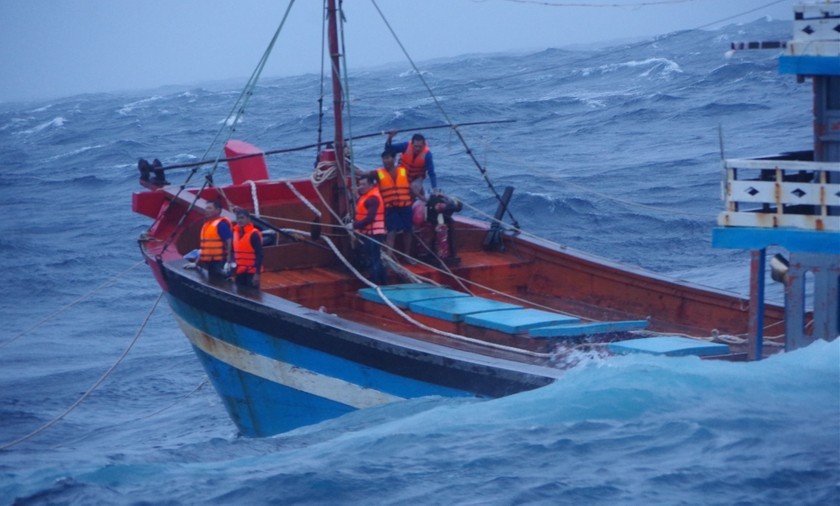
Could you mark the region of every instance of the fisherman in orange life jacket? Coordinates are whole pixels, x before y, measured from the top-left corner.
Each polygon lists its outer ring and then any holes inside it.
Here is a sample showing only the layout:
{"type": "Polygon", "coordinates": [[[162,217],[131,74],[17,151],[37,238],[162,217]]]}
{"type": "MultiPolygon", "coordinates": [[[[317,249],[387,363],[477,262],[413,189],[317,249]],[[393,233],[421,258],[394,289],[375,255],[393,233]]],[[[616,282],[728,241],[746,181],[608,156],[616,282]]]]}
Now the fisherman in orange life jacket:
{"type": "Polygon", "coordinates": [[[194,264],[188,264],[183,267],[187,269],[201,267],[207,270],[208,274],[212,277],[225,278],[233,267],[234,260],[232,244],[232,229],[230,221],[226,218],[221,216],[222,204],[218,201],[207,202],[205,210],[206,216],[205,222],[201,230],[200,241],[200,249],[198,261],[194,264]]]}
{"type": "MultiPolygon", "coordinates": [[[[407,168],[395,164],[394,152],[387,149],[382,153],[383,166],[376,170],[375,175],[379,182],[379,190],[385,204],[385,227],[387,232],[386,243],[389,249],[389,254],[393,250],[397,234],[404,234],[405,252],[410,255],[412,248],[412,200],[407,168]]],[[[409,263],[413,263],[409,256],[409,263]]]]}
{"type": "Polygon", "coordinates": [[[426,175],[428,175],[434,194],[439,192],[432,154],[428,147],[424,136],[418,133],[413,135],[411,142],[394,143],[393,138],[396,134],[396,130],[390,130],[385,145],[385,149],[401,154],[398,164],[408,169],[412,192],[412,198],[419,198],[424,201],[422,190],[426,175]]]}
{"type": "Polygon", "coordinates": [[[252,224],[250,215],[246,209],[237,208],[235,212],[237,224],[234,228],[234,238],[233,242],[236,268],[235,282],[238,286],[259,287],[260,283],[260,275],[263,265],[262,233],[252,224]]]}
{"type": "Polygon", "coordinates": [[[359,198],[356,208],[355,219],[351,227],[361,235],[361,243],[365,257],[370,268],[370,280],[377,285],[386,284],[386,277],[381,258],[381,252],[380,243],[386,238],[385,219],[385,206],[378,187],[376,174],[370,173],[360,177],[357,183],[359,194],[359,198]]]}

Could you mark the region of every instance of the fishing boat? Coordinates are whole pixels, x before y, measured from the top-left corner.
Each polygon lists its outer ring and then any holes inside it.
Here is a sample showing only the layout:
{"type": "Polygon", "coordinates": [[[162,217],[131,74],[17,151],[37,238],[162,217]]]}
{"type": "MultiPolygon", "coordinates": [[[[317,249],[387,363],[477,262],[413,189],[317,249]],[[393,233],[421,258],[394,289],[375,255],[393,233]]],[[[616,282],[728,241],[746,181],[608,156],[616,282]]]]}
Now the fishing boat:
{"type": "MultiPolygon", "coordinates": [[[[132,210],[155,220],[139,240],[140,250],[182,329],[239,431],[245,436],[268,436],[330,419],[353,411],[424,396],[495,398],[542,387],[558,380],[583,356],[639,353],[727,360],[757,360],[782,349],[764,339],[764,328],[786,328],[785,350],[819,339],[833,339],[838,333],[838,276],[840,264],[840,196],[840,151],[835,129],[819,150],[752,160],[727,161],[726,206],[714,235],[717,246],[753,250],[751,298],[670,278],[535,237],[505,221],[513,188],[500,195],[495,219],[481,220],[453,214],[447,225],[454,248],[447,257],[415,262],[393,255],[390,285],[373,284],[352,260],[356,241],[343,225],[354,208],[354,165],[343,129],[344,94],[341,77],[340,12],[334,0],[325,1],[335,115],[333,140],[316,146],[319,161],[313,173],[298,180],[271,179],[266,160],[270,153],[241,140],[228,140],[212,165],[202,185],[169,184],[166,171],[178,166],[140,160],[142,190],[133,194],[132,210]],[[263,268],[259,287],[243,287],[190,266],[189,255],[197,250],[208,202],[223,201],[222,215],[233,221],[235,208],[247,209],[265,236],[263,268]],[[764,303],[765,250],[770,244],[785,246],[792,255],[782,260],[788,305],[784,307],[764,303]],[[804,308],[802,272],[814,271],[819,287],[813,310],[804,308]],[[213,185],[212,170],[228,168],[231,184],[213,185]],[[789,200],[802,191],[809,196],[795,205],[789,200]]],[[[819,54],[811,54],[814,43],[788,43],[788,67],[795,75],[813,78],[834,106],[840,101],[837,47],[822,43],[819,54]]],[[[838,21],[838,2],[800,8],[805,23],[821,26],[815,38],[837,41],[826,20],[838,21]]],[[[824,119],[837,127],[836,107],[824,119]]]]}

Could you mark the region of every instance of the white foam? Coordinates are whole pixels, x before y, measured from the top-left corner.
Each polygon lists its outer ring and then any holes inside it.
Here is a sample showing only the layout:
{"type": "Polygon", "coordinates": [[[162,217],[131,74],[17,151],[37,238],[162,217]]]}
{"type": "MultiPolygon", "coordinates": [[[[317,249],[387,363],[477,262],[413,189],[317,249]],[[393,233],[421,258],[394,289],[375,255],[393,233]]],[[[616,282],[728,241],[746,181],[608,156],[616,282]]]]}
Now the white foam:
{"type": "Polygon", "coordinates": [[[22,134],[30,134],[39,132],[50,127],[56,127],[56,128],[64,126],[64,125],[67,120],[62,116],[58,116],[49,121],[36,126],[33,128],[19,132],[22,134]]]}
{"type": "Polygon", "coordinates": [[[163,96],[155,96],[143,99],[123,105],[124,106],[117,111],[121,115],[126,115],[130,114],[133,110],[139,106],[143,105],[163,99],[163,96]]]}
{"type": "Polygon", "coordinates": [[[101,144],[99,145],[82,147],[72,151],[66,153],[62,153],[49,158],[49,161],[53,161],[58,159],[75,155],[88,151],[104,147],[105,146],[101,144]]]}

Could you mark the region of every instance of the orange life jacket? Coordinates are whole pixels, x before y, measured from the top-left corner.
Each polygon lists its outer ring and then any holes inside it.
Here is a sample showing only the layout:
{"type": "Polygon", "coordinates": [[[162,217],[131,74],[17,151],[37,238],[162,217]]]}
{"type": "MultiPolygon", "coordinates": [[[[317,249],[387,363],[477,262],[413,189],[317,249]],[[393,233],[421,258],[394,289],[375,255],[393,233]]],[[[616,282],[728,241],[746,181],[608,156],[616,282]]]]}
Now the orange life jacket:
{"type": "Polygon", "coordinates": [[[260,231],[253,226],[254,225],[249,223],[243,227],[237,226],[234,233],[234,253],[236,265],[236,274],[242,274],[246,273],[251,274],[256,274],[256,254],[251,242],[251,236],[255,233],[261,242],[262,236],[260,231]]]}
{"type": "Polygon", "coordinates": [[[356,214],[355,221],[363,220],[369,214],[365,205],[370,198],[375,197],[379,199],[379,204],[373,222],[360,229],[359,232],[368,235],[378,235],[386,233],[384,221],[384,212],[385,206],[379,188],[374,186],[366,193],[360,197],[356,207],[356,214]]]}
{"type": "Polygon", "coordinates": [[[218,232],[218,225],[223,221],[227,221],[230,226],[230,221],[224,217],[219,217],[212,221],[206,222],[202,228],[200,238],[200,254],[199,259],[201,262],[220,261],[226,261],[225,254],[224,241],[220,236],[218,232]]]}
{"type": "Polygon", "coordinates": [[[408,146],[402,154],[400,158],[399,164],[409,169],[408,172],[409,181],[419,178],[425,178],[426,174],[426,156],[429,151],[428,145],[424,144],[423,149],[418,153],[414,152],[413,142],[408,142],[408,146]]]}
{"type": "Polygon", "coordinates": [[[397,208],[411,206],[412,203],[410,189],[410,185],[406,168],[399,165],[396,169],[397,173],[396,182],[391,176],[390,172],[384,168],[377,169],[377,176],[379,180],[379,189],[386,208],[396,207],[397,208]]]}

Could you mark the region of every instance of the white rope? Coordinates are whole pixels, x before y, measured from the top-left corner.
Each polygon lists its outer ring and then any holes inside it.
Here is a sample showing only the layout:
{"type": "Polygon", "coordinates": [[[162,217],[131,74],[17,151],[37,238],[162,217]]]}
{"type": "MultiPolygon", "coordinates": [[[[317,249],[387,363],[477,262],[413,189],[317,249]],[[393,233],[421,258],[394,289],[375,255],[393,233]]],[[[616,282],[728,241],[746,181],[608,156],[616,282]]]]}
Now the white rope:
{"type": "MultiPolygon", "coordinates": [[[[403,318],[418,327],[434,333],[455,339],[529,355],[541,357],[553,357],[557,353],[540,353],[479,340],[443,331],[430,327],[415,320],[400,309],[387,298],[379,286],[371,282],[355,269],[332,242],[328,237],[321,235],[339,259],[356,277],[371,288],[375,288],[382,299],[391,309],[403,318]]],[[[414,260],[420,264],[426,266],[441,273],[448,274],[469,292],[464,283],[475,286],[494,294],[554,312],[556,309],[496,290],[490,287],[454,274],[451,270],[444,271],[436,266],[420,261],[414,260]]],[[[336,168],[335,162],[319,162],[312,176],[312,180],[316,193],[325,207],[337,221],[341,222],[342,218],[337,215],[328,204],[317,186],[334,175],[336,168]]],[[[409,279],[439,284],[427,278],[422,277],[406,269],[395,261],[390,255],[383,255],[383,259],[390,268],[401,273],[409,279]]],[[[513,227],[509,227],[518,232],[552,244],[561,249],[567,247],[513,227]]],[[[487,217],[494,222],[507,227],[505,223],[462,201],[464,205],[487,217]]],[[[387,245],[379,243],[392,252],[406,257],[409,256],[387,245]]],[[[585,319],[583,316],[567,312],[563,314],[585,319]]],[[[289,229],[290,232],[307,235],[305,232],[289,229]]],[[[302,201],[307,202],[303,196],[295,192],[300,197],[302,201]]],[[[685,336],[697,339],[705,339],[692,336],[685,336]]]]}
{"type": "Polygon", "coordinates": [[[398,273],[413,283],[428,283],[440,286],[439,284],[429,279],[419,275],[409,270],[397,262],[394,258],[387,254],[381,254],[382,260],[388,268],[398,273]]]}
{"type": "Polygon", "coordinates": [[[100,290],[119,280],[130,271],[145,263],[145,260],[141,260],[132,266],[104,282],[82,296],[70,303],[49,314],[37,322],[32,326],[21,332],[9,339],[0,343],[0,348],[5,346],[38,328],[49,321],[54,317],[81,302],[100,290]]]}
{"type": "MultiPolygon", "coordinates": [[[[321,211],[317,209],[314,205],[299,192],[290,181],[286,180],[284,182],[289,189],[319,218],[322,216],[321,211]]],[[[314,180],[315,175],[313,172],[313,184],[317,185],[314,180]]]]}
{"type": "MultiPolygon", "coordinates": [[[[466,284],[508,299],[552,312],[557,312],[556,308],[538,303],[524,298],[500,291],[472,280],[459,276],[449,269],[444,270],[434,265],[416,259],[417,265],[422,265],[440,273],[448,275],[461,285],[466,292],[473,294],[466,284]]],[[[654,334],[664,336],[678,336],[707,341],[713,341],[717,339],[728,344],[742,344],[747,341],[741,337],[732,335],[719,335],[713,332],[710,336],[705,337],[673,332],[661,332],[649,330],[629,332],[636,334],[654,334]]],[[[382,258],[388,267],[412,282],[421,282],[438,286],[442,286],[438,282],[410,271],[396,261],[392,256],[383,253],[382,258]]],[[[379,243],[382,248],[388,249],[391,253],[403,256],[407,256],[406,254],[374,239],[367,238],[379,243]]],[[[306,224],[312,224],[313,222],[270,216],[266,218],[306,224]]],[[[581,315],[566,311],[560,314],[576,317],[584,320],[589,319],[581,315]]],[[[778,339],[784,336],[764,337],[765,341],[778,339]]],[[[777,322],[766,326],[765,330],[777,325],[783,322],[777,322]]],[[[344,228],[338,225],[325,224],[329,227],[344,228]]],[[[771,342],[767,345],[778,346],[784,345],[771,342]]],[[[552,242],[544,239],[548,243],[552,242]]]]}
{"type": "Polygon", "coordinates": [[[337,165],[335,161],[322,161],[317,164],[316,168],[311,177],[313,184],[317,187],[325,181],[333,177],[337,170],[337,165]]]}
{"type": "MultiPolygon", "coordinates": [[[[391,302],[389,298],[383,293],[381,287],[370,281],[366,278],[344,257],[336,246],[328,237],[322,236],[322,238],[332,250],[340,261],[361,281],[369,287],[375,289],[384,302],[396,313],[410,323],[420,328],[436,334],[454,339],[479,345],[525,355],[543,358],[550,358],[555,355],[552,353],[541,353],[479,340],[433,328],[415,320],[391,302]]],[[[285,233],[307,235],[307,233],[299,230],[291,229],[282,229],[285,233]]]]}
{"type": "Polygon", "coordinates": [[[132,340],[121,356],[117,360],[82,396],[60,415],[44,425],[32,432],[0,447],[0,451],[8,449],[30,439],[58,422],[71,412],[96,390],[124,359],[137,342],[161,299],[163,298],[164,292],[161,292],[158,296],[148,314],[132,340]]]}
{"type": "Polygon", "coordinates": [[[256,183],[251,180],[245,181],[250,185],[251,189],[251,194],[253,205],[254,210],[253,214],[258,218],[260,217],[260,211],[256,183]]]}

